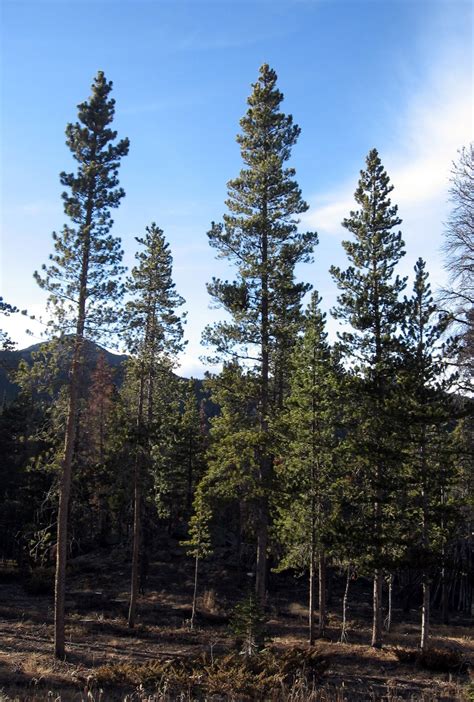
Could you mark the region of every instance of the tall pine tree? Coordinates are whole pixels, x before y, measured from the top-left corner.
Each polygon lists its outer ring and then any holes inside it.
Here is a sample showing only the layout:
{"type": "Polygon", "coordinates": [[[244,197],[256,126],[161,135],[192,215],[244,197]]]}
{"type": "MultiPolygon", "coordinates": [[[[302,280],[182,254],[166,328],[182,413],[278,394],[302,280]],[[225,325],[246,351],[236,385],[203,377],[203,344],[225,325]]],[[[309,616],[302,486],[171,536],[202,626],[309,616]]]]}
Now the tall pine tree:
{"type": "MultiPolygon", "coordinates": [[[[128,621],[129,628],[134,628],[138,588],[141,539],[142,485],[144,477],[144,466],[150,467],[152,456],[153,428],[155,424],[156,394],[162,381],[160,374],[168,380],[177,354],[183,347],[183,333],[182,318],[176,311],[185,301],[176,291],[172,276],[172,256],[162,230],[153,223],[146,230],[145,237],[136,239],[142,248],[136,255],[137,262],[127,283],[127,290],[131,297],[127,303],[124,317],[128,347],[133,359],[131,374],[135,379],[137,388],[136,399],[135,425],[134,510],[131,588],[128,621]]],[[[161,411],[167,411],[164,405],[161,411]]]]}
{"type": "Polygon", "coordinates": [[[450,317],[440,315],[432,296],[425,263],[420,257],[415,266],[415,278],[412,298],[407,301],[408,309],[404,338],[404,362],[400,377],[403,389],[403,410],[406,421],[406,447],[405,452],[408,480],[408,539],[411,549],[412,562],[421,573],[423,595],[420,649],[426,649],[429,641],[431,580],[436,566],[440,561],[446,547],[449,527],[453,527],[453,511],[449,495],[452,489],[454,476],[453,455],[453,444],[454,434],[450,425],[457,412],[449,389],[453,379],[447,371],[445,351],[441,341],[450,317]]]}
{"type": "Polygon", "coordinates": [[[355,238],[342,242],[351,264],[345,271],[333,266],[331,272],[341,292],[334,314],[350,327],[340,335],[348,362],[353,365],[359,377],[360,413],[354,446],[366,475],[367,514],[371,539],[368,545],[368,564],[374,571],[372,646],[379,647],[382,643],[382,597],[383,569],[387,562],[394,522],[391,499],[396,485],[397,450],[396,424],[393,413],[393,394],[395,390],[395,374],[400,354],[399,331],[404,318],[405,308],[399,297],[405,286],[405,280],[395,274],[395,267],[405,253],[401,232],[395,229],[401,222],[397,212],[397,206],[392,204],[389,196],[393,188],[377,152],[374,148],[367,156],[365,170],[361,172],[355,196],[359,209],[350,213],[350,217],[344,220],[343,225],[355,238]]]}
{"type": "Polygon", "coordinates": [[[55,253],[50,256],[50,265],[43,265],[43,273],[34,273],[38,284],[49,292],[48,304],[52,316],[51,329],[58,334],[72,333],[74,341],[73,359],[69,385],[69,403],[61,477],[57,532],[57,556],[55,586],[55,656],[64,659],[65,651],[64,616],[68,510],[78,413],[79,382],[83,360],[84,338],[99,338],[116,318],[115,303],[119,297],[122,252],[119,239],[109,234],[113,223],[110,211],[118,206],[125,192],[118,185],[118,170],[121,158],[128,153],[129,145],[128,138],[116,142],[117,133],[110,128],[115,113],[115,102],[110,96],[112,85],[100,70],[93,82],[91,97],[78,106],[78,121],[66,127],[66,143],[78,165],[76,173],[60,173],[61,183],[68,189],[63,194],[64,210],[73,225],[65,225],[60,233],[53,233],[55,253]]]}
{"type": "Polygon", "coordinates": [[[301,131],[290,116],[279,111],[283,96],[276,86],[277,74],[265,63],[248,101],[249,108],[241,121],[242,133],[237,136],[244,165],[238,177],[228,183],[227,213],[222,224],[213,224],[208,236],[219,257],[226,259],[236,267],[236,279],[232,282],[215,279],[208,285],[209,294],[230,314],[230,320],[216,324],[205,332],[206,341],[216,347],[218,359],[232,358],[242,360],[253,368],[257,384],[255,424],[258,431],[258,440],[255,446],[255,461],[258,466],[257,531],[257,560],[256,589],[260,603],[265,599],[269,518],[269,500],[273,471],[270,422],[277,405],[281,405],[281,391],[276,389],[274,381],[282,380],[294,332],[301,322],[300,303],[309,286],[297,283],[294,278],[294,269],[297,262],[308,261],[318,237],[313,233],[299,233],[297,216],[308,209],[296,180],[294,169],[285,166],[301,131]]]}

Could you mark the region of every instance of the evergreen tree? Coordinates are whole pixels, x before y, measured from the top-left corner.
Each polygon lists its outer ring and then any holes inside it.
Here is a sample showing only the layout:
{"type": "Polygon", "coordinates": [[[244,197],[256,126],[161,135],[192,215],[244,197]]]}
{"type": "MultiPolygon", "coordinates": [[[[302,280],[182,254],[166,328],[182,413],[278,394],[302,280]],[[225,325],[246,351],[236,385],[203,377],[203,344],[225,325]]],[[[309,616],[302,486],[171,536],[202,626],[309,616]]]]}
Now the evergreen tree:
{"type": "Polygon", "coordinates": [[[197,594],[198,584],[199,566],[200,560],[208,555],[211,551],[210,524],[212,516],[212,512],[204,494],[202,489],[197,489],[194,501],[194,512],[190,520],[189,527],[189,538],[181,544],[187,548],[187,554],[194,557],[195,564],[194,573],[194,581],[192,605],[192,610],[190,624],[191,629],[193,629],[196,615],[197,594]]]}
{"type": "Polygon", "coordinates": [[[55,593],[55,656],[62,659],[65,653],[64,610],[67,543],[67,520],[78,411],[79,378],[81,373],[84,338],[100,336],[108,325],[115,321],[115,303],[120,292],[118,277],[122,271],[120,264],[122,256],[120,240],[109,234],[113,223],[109,210],[118,206],[125,192],[118,185],[118,170],[121,158],[128,153],[129,143],[126,138],[114,144],[117,134],[109,126],[113,120],[116,102],[109,97],[113,84],[106,80],[103,72],[99,71],[93,83],[91,98],[78,106],[78,121],[66,127],[66,143],[78,164],[77,173],[61,173],[61,182],[68,190],[63,193],[64,209],[73,225],[65,225],[60,234],[53,233],[55,253],[50,256],[51,264],[43,266],[43,274],[34,273],[38,284],[49,292],[48,304],[52,315],[51,329],[62,334],[71,332],[74,336],[74,351],[69,386],[69,404],[61,478],[58,518],[55,593]]]}
{"type": "Polygon", "coordinates": [[[205,453],[207,441],[207,427],[203,426],[196,389],[196,383],[195,379],[190,379],[184,386],[180,388],[181,402],[175,413],[175,421],[171,429],[173,443],[170,449],[167,462],[168,466],[162,473],[162,484],[169,504],[168,513],[173,512],[172,521],[178,523],[189,518],[192,508],[195,490],[203,475],[205,466],[205,453]]]}
{"type": "Polygon", "coordinates": [[[282,428],[287,439],[283,445],[283,458],[277,467],[278,482],[286,488],[279,509],[278,532],[285,552],[280,567],[294,567],[309,570],[309,642],[313,645],[315,636],[314,616],[315,600],[316,562],[319,561],[319,617],[318,636],[324,636],[326,624],[326,559],[332,545],[332,533],[335,510],[335,484],[337,480],[337,456],[340,440],[341,376],[341,371],[327,341],[324,316],[319,309],[320,299],[314,292],[306,314],[304,333],[297,343],[292,358],[291,387],[282,428]]]}
{"type": "Polygon", "coordinates": [[[368,547],[368,562],[375,572],[374,581],[372,646],[380,647],[382,642],[382,595],[383,569],[389,559],[390,541],[394,537],[396,521],[393,509],[393,497],[397,482],[396,478],[398,454],[396,425],[393,407],[393,396],[396,391],[395,375],[400,355],[399,329],[404,319],[405,308],[399,297],[405,286],[405,281],[395,274],[395,267],[405,252],[401,232],[393,230],[402,222],[389,196],[393,188],[376,151],[369,152],[366,162],[366,170],[361,172],[355,199],[360,208],[343,221],[343,225],[355,238],[350,241],[343,241],[343,245],[351,264],[344,272],[333,266],[331,272],[341,292],[334,314],[353,328],[343,332],[341,338],[348,362],[353,366],[359,377],[360,414],[355,439],[358,458],[364,468],[366,483],[367,514],[370,525],[367,532],[371,537],[368,547]]]}
{"type": "MultiPolygon", "coordinates": [[[[4,330],[0,328],[0,351],[6,351],[13,350],[15,344],[4,330]]],[[[0,314],[5,316],[9,316],[19,311],[17,308],[4,301],[3,297],[0,296],[0,314]]]]}
{"type": "MultiPolygon", "coordinates": [[[[137,262],[127,283],[127,290],[131,297],[127,303],[124,318],[128,348],[134,359],[131,370],[136,382],[137,389],[135,409],[135,425],[134,510],[132,568],[130,602],[128,620],[129,627],[134,627],[138,585],[141,531],[142,485],[144,477],[143,466],[151,467],[153,433],[155,426],[156,392],[165,377],[170,377],[176,354],[183,348],[182,338],[183,334],[182,318],[175,312],[185,301],[177,294],[172,278],[172,257],[162,230],[153,223],[146,230],[145,237],[136,239],[142,248],[136,255],[137,262]]],[[[161,408],[159,424],[163,422],[167,405],[161,408]]]]}
{"type": "Polygon", "coordinates": [[[409,520],[408,527],[413,563],[421,570],[423,594],[421,637],[420,647],[423,651],[428,646],[430,618],[430,587],[432,575],[446,545],[448,527],[453,525],[452,507],[448,496],[453,483],[453,436],[449,423],[456,413],[452,398],[448,393],[452,380],[446,372],[445,350],[440,341],[449,321],[449,317],[440,315],[433,300],[424,261],[420,257],[415,266],[415,278],[412,298],[407,301],[408,313],[404,336],[405,348],[403,368],[400,377],[403,388],[403,407],[407,448],[405,452],[408,470],[409,502],[408,506],[409,520]]]}
{"type": "Polygon", "coordinates": [[[255,413],[255,430],[260,438],[252,444],[255,454],[253,459],[258,466],[257,531],[257,568],[256,587],[259,602],[265,598],[269,519],[269,495],[273,471],[270,423],[276,407],[282,404],[282,394],[274,384],[284,378],[285,367],[295,331],[301,323],[300,303],[309,286],[294,281],[294,267],[299,262],[309,260],[316,238],[314,233],[299,234],[297,216],[308,209],[294,176],[294,169],[284,166],[301,131],[290,115],[283,114],[279,109],[284,95],[276,88],[277,74],[264,63],[248,101],[249,109],[241,121],[242,133],[237,136],[244,165],[238,177],[228,183],[227,213],[222,224],[214,224],[208,234],[210,243],[218,252],[218,256],[234,264],[237,270],[236,279],[232,282],[215,279],[207,286],[212,298],[230,314],[230,320],[207,328],[205,336],[208,343],[215,346],[217,359],[240,359],[251,366],[256,379],[255,413]]]}

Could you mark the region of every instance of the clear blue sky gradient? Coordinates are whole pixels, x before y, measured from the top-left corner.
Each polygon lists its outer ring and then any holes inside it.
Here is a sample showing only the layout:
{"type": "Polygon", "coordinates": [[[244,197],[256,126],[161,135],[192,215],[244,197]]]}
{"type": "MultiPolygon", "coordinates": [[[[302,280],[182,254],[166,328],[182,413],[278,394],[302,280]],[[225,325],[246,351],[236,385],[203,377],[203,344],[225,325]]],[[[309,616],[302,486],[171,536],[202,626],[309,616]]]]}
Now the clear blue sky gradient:
{"type": "MultiPolygon", "coordinates": [[[[208,245],[206,234],[211,221],[222,219],[227,181],[237,175],[242,163],[235,137],[260,65],[266,61],[278,72],[280,89],[285,93],[284,111],[291,112],[303,131],[291,159],[310,210],[301,226],[318,229],[321,241],[312,264],[299,272],[320,290],[329,309],[337,293],[327,271],[331,262],[346,265],[340,242],[346,235],[340,224],[369,148],[377,147],[395,186],[393,201],[399,204],[408,251],[405,267],[408,273],[419,255],[428,258],[434,286],[443,279],[441,254],[442,224],[448,213],[447,196],[450,162],[456,158],[456,150],[472,138],[472,3],[454,0],[314,1],[154,1],[2,0],[2,145],[2,221],[0,294],[17,306],[39,313],[44,299],[31,277],[52,251],[51,232],[64,224],[58,173],[73,166],[64,140],[65,124],[76,119],[76,104],[89,96],[91,80],[99,68],[114,82],[117,131],[131,140],[130,154],[123,162],[119,178],[127,194],[115,216],[115,234],[122,237],[128,266],[133,264],[135,239],[152,220],[163,228],[173,251],[177,289],[187,299],[189,349],[182,363],[183,374],[201,374],[199,338],[204,324],[222,313],[209,310],[205,284],[214,274],[230,276],[208,245]]],[[[29,342],[23,334],[24,319],[4,324],[22,346],[37,341],[39,329],[29,342]]]]}

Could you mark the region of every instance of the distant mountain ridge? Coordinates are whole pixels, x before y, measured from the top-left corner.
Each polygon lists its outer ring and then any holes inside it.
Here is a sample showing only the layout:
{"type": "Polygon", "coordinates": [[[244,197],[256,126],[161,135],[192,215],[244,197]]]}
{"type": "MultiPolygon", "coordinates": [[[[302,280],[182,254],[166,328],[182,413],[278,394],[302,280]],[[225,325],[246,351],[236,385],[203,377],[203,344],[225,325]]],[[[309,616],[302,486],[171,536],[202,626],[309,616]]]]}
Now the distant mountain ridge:
{"type": "MultiPolygon", "coordinates": [[[[26,361],[30,366],[34,361],[34,353],[40,351],[42,346],[48,342],[41,342],[23,349],[8,351],[0,351],[0,408],[6,404],[13,402],[18,396],[20,390],[19,386],[12,381],[9,374],[16,370],[21,360],[26,361]]],[[[113,382],[119,389],[122,385],[124,377],[125,364],[129,356],[122,354],[117,354],[109,351],[95,342],[84,340],[86,374],[90,375],[95,368],[99,356],[103,355],[108,366],[112,371],[113,382]]],[[[218,411],[217,406],[210,400],[208,391],[204,390],[203,381],[199,379],[194,379],[196,396],[199,401],[204,400],[206,416],[213,417],[218,411]]],[[[63,375],[64,383],[68,379],[65,371],[63,375]]],[[[186,378],[180,378],[184,383],[186,378]]]]}
{"type": "MultiPolygon", "coordinates": [[[[16,370],[21,360],[26,361],[30,366],[33,362],[34,358],[34,353],[40,351],[42,346],[48,342],[41,342],[28,347],[24,349],[9,351],[0,351],[0,405],[8,404],[18,397],[20,387],[13,382],[9,376],[12,372],[16,370]]],[[[100,355],[104,355],[106,363],[112,369],[114,382],[119,388],[123,381],[124,365],[129,356],[126,355],[113,353],[100,346],[99,344],[86,340],[85,343],[85,362],[87,371],[93,370],[97,364],[97,360],[100,355]]]]}

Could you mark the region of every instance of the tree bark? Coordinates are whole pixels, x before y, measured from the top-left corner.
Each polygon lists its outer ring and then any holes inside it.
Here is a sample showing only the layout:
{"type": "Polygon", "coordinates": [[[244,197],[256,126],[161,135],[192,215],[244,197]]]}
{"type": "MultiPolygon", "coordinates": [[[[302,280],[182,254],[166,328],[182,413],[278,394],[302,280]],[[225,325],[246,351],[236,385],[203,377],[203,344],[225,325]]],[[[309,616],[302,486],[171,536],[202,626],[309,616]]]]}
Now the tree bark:
{"type": "Polygon", "coordinates": [[[325,634],[327,615],[326,604],[326,560],[324,551],[319,552],[319,611],[318,634],[319,637],[323,637],[325,634]]]}
{"type": "Polygon", "coordinates": [[[347,634],[347,609],[349,588],[350,584],[351,572],[351,566],[349,565],[347,569],[346,581],[344,593],[343,597],[342,618],[342,624],[340,642],[342,643],[346,643],[348,639],[347,634]]]}
{"type": "Polygon", "coordinates": [[[134,478],[134,511],[133,534],[133,545],[131,571],[131,580],[130,599],[128,617],[128,627],[134,629],[136,613],[136,605],[139,588],[139,563],[141,535],[141,494],[139,461],[138,458],[135,465],[134,478]]]}
{"type": "Polygon", "coordinates": [[[68,530],[68,513],[72,473],[72,465],[76,435],[78,396],[79,392],[79,379],[83,338],[76,335],[71,373],[69,406],[66,427],[65,444],[59,492],[59,502],[57,522],[56,568],[55,577],[54,628],[54,647],[55,657],[62,660],[65,658],[65,598],[68,530]]]}
{"type": "Polygon", "coordinates": [[[137,433],[138,445],[136,448],[136,452],[134,472],[134,510],[133,533],[133,545],[131,569],[131,578],[130,597],[128,617],[128,628],[134,628],[136,615],[136,606],[139,588],[139,565],[141,534],[141,474],[140,457],[141,445],[143,438],[143,410],[144,404],[145,382],[144,373],[142,373],[140,379],[138,409],[137,412],[137,433]]]}
{"type": "Polygon", "coordinates": [[[371,645],[375,648],[382,648],[382,642],[383,638],[382,633],[383,618],[382,613],[383,576],[380,570],[376,570],[374,575],[373,588],[373,619],[372,638],[371,645]]]}
{"type": "Polygon", "coordinates": [[[75,447],[78,413],[79,385],[82,360],[86,314],[87,287],[90,255],[90,230],[93,213],[93,189],[90,190],[85,221],[80,278],[78,308],[78,312],[69,390],[69,401],[59,494],[56,559],[54,617],[54,647],[55,657],[61,660],[65,658],[65,600],[67,553],[68,519],[69,503],[72,475],[72,465],[75,447]]]}
{"type": "MultiPolygon", "coordinates": [[[[268,435],[269,373],[269,314],[268,273],[267,269],[268,257],[267,206],[265,201],[263,207],[263,214],[264,228],[262,233],[261,312],[261,367],[260,426],[265,439],[268,435]]],[[[256,588],[257,599],[260,605],[264,607],[267,587],[267,555],[269,518],[267,497],[262,495],[259,499],[259,519],[257,541],[256,588]]],[[[268,489],[268,482],[271,470],[271,457],[267,455],[268,447],[265,440],[260,457],[260,484],[264,494],[268,489]]]]}
{"type": "Polygon", "coordinates": [[[190,628],[192,629],[194,628],[194,624],[196,612],[197,593],[198,581],[198,576],[199,556],[196,554],[195,559],[194,583],[192,606],[192,610],[190,624],[190,628]]]}
{"type": "Polygon", "coordinates": [[[421,632],[420,647],[421,651],[425,651],[428,646],[429,638],[430,614],[430,585],[426,573],[423,576],[423,596],[422,609],[421,632]]]}
{"type": "Polygon", "coordinates": [[[385,621],[385,631],[390,632],[392,620],[392,602],[393,580],[393,574],[390,574],[388,582],[388,610],[387,615],[385,621]]]}
{"type": "Polygon", "coordinates": [[[261,606],[265,606],[267,583],[267,558],[268,536],[268,511],[266,503],[262,500],[259,511],[259,528],[257,538],[257,552],[256,575],[256,594],[258,602],[261,606]]]}
{"type": "Polygon", "coordinates": [[[314,538],[312,538],[310,549],[310,558],[309,581],[309,618],[308,622],[309,626],[309,645],[313,646],[315,639],[314,605],[315,595],[315,547],[314,538]]]}

